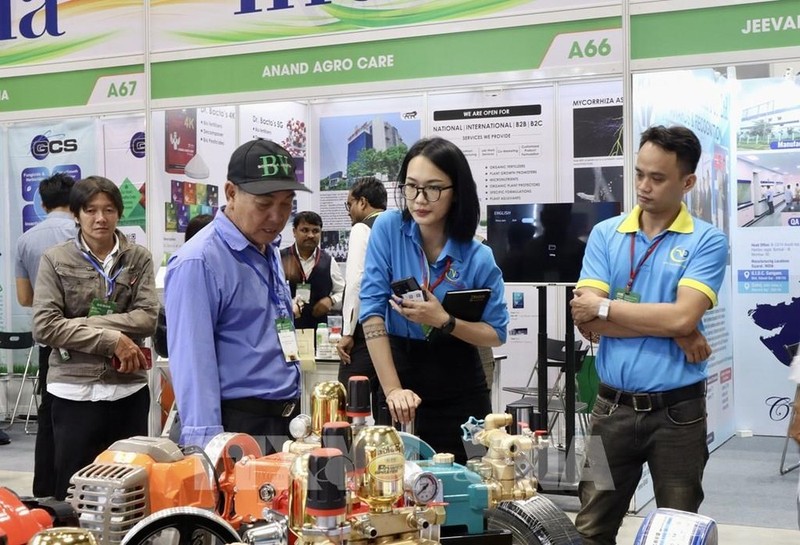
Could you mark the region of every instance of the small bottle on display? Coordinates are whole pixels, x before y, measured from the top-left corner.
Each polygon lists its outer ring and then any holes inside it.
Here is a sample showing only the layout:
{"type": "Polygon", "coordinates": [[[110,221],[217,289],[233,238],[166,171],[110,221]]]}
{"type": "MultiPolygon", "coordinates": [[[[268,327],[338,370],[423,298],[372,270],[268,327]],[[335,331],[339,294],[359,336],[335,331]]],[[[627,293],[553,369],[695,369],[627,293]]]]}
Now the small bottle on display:
{"type": "Polygon", "coordinates": [[[329,340],[328,342],[329,332],[326,323],[321,323],[317,325],[316,334],[316,358],[321,359],[328,359],[328,354],[329,340]]]}

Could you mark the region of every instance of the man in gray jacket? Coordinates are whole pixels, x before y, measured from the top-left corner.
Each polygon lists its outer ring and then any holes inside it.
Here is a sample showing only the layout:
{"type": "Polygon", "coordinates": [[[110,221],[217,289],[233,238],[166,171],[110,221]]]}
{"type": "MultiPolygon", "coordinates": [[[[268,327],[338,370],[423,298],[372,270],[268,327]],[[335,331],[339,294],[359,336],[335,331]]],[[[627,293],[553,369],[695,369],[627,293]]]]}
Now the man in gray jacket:
{"type": "Polygon", "coordinates": [[[150,253],[143,247],[130,243],[116,227],[124,208],[119,188],[107,178],[93,176],[76,183],[70,195],[70,209],[78,220],[80,228],[77,237],[47,250],[41,260],[34,295],[33,333],[36,340],[52,347],[47,389],[53,396],[52,414],[56,460],[55,474],[57,499],[64,499],[72,475],[93,461],[97,455],[117,440],[136,435],[146,435],[150,399],[147,384],[147,360],[141,347],[143,340],[154,333],[159,305],[155,290],[154,269],[150,253]]]}

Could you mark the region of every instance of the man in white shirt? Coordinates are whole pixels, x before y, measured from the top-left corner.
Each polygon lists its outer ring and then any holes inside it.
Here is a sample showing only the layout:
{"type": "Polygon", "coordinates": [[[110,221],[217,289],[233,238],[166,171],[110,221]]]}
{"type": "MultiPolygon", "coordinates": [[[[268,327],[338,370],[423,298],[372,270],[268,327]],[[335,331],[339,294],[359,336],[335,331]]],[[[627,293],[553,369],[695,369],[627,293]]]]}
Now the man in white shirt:
{"type": "Polygon", "coordinates": [[[294,303],[295,325],[297,329],[315,328],[317,324],[326,322],[329,312],[341,309],[344,287],[345,283],[339,266],[329,254],[320,248],[322,229],[322,219],[316,212],[304,211],[297,214],[293,221],[293,231],[295,242],[292,246],[281,250],[281,259],[294,303]]]}
{"type": "Polygon", "coordinates": [[[350,377],[359,375],[369,377],[372,395],[372,410],[377,424],[390,424],[387,412],[385,421],[381,421],[379,407],[380,385],[366,346],[363,330],[358,322],[360,303],[360,288],[368,242],[370,237],[372,225],[379,214],[387,209],[387,194],[384,184],[373,177],[364,177],[356,180],[350,191],[345,205],[353,225],[349,239],[349,248],[346,264],[346,286],[343,305],[343,325],[342,338],[336,347],[342,361],[339,372],[339,381],[346,385],[350,377]]]}

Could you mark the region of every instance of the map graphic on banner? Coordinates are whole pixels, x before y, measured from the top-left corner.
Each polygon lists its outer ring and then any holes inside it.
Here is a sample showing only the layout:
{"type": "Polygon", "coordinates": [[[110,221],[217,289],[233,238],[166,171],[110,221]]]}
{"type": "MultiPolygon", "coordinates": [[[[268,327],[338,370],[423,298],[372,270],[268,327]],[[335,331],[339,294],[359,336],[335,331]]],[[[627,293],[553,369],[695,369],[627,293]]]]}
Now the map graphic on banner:
{"type": "Polygon", "coordinates": [[[735,163],[736,197],[733,263],[736,293],[734,335],[737,340],[737,374],[749,387],[737,392],[737,423],[741,427],[763,435],[785,435],[787,418],[790,412],[792,386],[786,380],[792,347],[800,341],[800,260],[800,230],[800,173],[797,166],[800,162],[800,124],[796,115],[800,112],[800,84],[793,78],[773,78],[740,80],[737,97],[739,126],[736,136],[738,151],[735,163]]]}

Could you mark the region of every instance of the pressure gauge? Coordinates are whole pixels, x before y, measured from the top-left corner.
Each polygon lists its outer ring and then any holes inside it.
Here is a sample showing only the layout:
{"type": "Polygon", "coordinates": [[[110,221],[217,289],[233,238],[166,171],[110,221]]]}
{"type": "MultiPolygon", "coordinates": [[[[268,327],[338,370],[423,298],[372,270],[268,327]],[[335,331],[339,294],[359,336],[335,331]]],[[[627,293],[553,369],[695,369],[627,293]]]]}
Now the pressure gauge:
{"type": "Polygon", "coordinates": [[[438,494],[440,485],[436,476],[430,472],[420,472],[414,479],[411,489],[413,498],[416,504],[427,504],[435,500],[438,494]]]}

